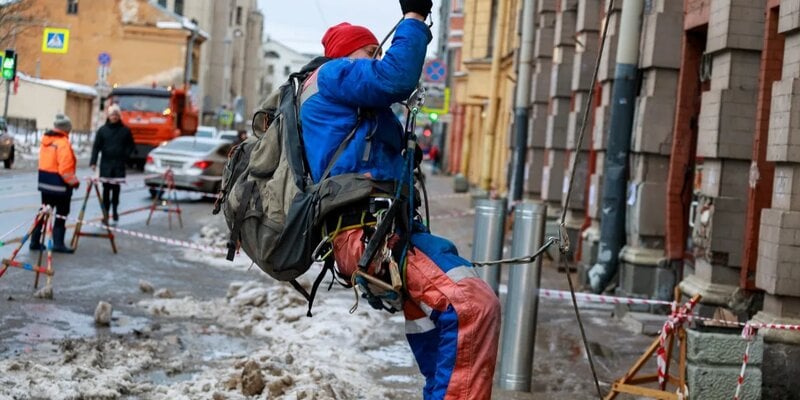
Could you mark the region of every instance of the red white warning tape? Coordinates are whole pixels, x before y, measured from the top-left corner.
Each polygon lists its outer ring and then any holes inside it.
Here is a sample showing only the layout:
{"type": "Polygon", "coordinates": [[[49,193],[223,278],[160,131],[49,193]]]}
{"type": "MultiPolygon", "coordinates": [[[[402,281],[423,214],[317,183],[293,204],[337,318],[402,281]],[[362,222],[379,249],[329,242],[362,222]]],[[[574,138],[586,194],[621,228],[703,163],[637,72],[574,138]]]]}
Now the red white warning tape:
{"type": "Polygon", "coordinates": [[[81,221],[77,219],[70,219],[61,215],[57,215],[56,218],[67,220],[73,222],[81,222],[85,225],[93,226],[105,229],[107,228],[113,232],[135,237],[142,239],[165,244],[209,252],[219,254],[227,254],[227,249],[219,247],[205,246],[195,243],[161,236],[144,233],[116,227],[111,226],[107,226],[103,224],[86,220],[81,221]]]}
{"type": "Polygon", "coordinates": [[[742,365],[737,381],[736,392],[735,390],[734,400],[739,400],[740,392],[744,382],[746,368],[748,363],[749,359],[750,346],[753,340],[756,333],[756,329],[750,324],[745,324],[744,328],[742,332],[741,336],[747,341],[742,365]]]}
{"type": "Polygon", "coordinates": [[[666,368],[668,367],[667,338],[674,330],[683,325],[688,321],[688,317],[692,312],[697,302],[695,298],[678,308],[677,303],[672,303],[672,312],[665,322],[661,330],[659,337],[659,346],[657,350],[657,370],[659,386],[662,391],[665,390],[667,381],[666,368]]]}
{"type": "MultiPolygon", "coordinates": [[[[668,301],[647,299],[631,298],[612,296],[608,296],[576,292],[575,295],[578,301],[603,303],[608,304],[644,305],[672,305],[673,303],[668,301]]],[[[544,289],[539,289],[539,297],[544,298],[552,298],[564,300],[571,300],[571,293],[567,291],[544,289]]]]}

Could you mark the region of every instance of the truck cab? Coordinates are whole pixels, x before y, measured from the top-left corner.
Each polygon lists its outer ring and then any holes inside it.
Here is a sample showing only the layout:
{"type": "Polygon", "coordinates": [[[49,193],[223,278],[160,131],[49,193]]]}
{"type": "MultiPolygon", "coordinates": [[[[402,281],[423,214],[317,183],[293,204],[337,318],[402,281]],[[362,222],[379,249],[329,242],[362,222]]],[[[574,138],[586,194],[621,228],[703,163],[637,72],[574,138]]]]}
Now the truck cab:
{"type": "Polygon", "coordinates": [[[113,89],[111,93],[111,101],[120,106],[122,122],[131,130],[137,150],[131,157],[131,162],[141,169],[144,165],[148,153],[154,148],[177,137],[194,135],[198,126],[198,112],[183,89],[161,88],[118,87],[113,89]]]}

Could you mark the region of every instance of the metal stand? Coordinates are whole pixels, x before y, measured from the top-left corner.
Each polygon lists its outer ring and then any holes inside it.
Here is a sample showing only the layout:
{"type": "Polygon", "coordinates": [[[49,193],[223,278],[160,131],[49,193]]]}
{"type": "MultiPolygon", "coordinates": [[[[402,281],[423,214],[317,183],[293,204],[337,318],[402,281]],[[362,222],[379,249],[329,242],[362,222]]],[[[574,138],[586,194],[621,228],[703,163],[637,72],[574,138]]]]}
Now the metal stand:
{"type": "Polygon", "coordinates": [[[108,225],[108,210],[105,209],[103,204],[102,197],[99,191],[98,184],[95,180],[90,180],[88,183],[86,192],[75,229],[71,241],[71,247],[77,251],[79,240],[82,236],[98,238],[105,238],[109,239],[113,253],[117,255],[117,249],[116,247],[113,233],[108,225]],[[86,207],[91,196],[92,189],[93,188],[103,214],[103,224],[107,233],[82,232],[84,218],[86,207]]]}
{"type": "MultiPolygon", "coordinates": [[[[659,373],[636,376],[639,372],[650,359],[654,357],[660,348],[662,338],[656,338],[644,353],[628,371],[623,378],[615,381],[605,400],[615,399],[618,395],[624,393],[656,399],[667,400],[676,400],[688,398],[688,389],[686,385],[686,353],[687,343],[686,332],[683,324],[677,324],[676,328],[666,333],[666,362],[664,368],[664,376],[665,382],[657,388],[644,387],[643,385],[659,383],[659,373]],[[678,368],[678,376],[670,374],[670,366],[676,336],[679,343],[678,368]],[[667,382],[678,389],[673,393],[665,391],[667,382]]],[[[689,303],[696,304],[700,299],[701,295],[695,295],[689,303]]],[[[676,300],[680,294],[676,288],[676,300]]]]}
{"type": "Polygon", "coordinates": [[[177,201],[177,194],[175,188],[173,171],[169,168],[163,175],[161,184],[150,208],[150,212],[147,219],[146,225],[149,226],[153,213],[157,210],[168,212],[168,217],[169,229],[172,229],[172,214],[176,213],[180,228],[183,228],[180,205],[177,201]],[[166,188],[166,194],[162,203],[159,205],[162,196],[165,192],[165,186],[166,188]],[[170,205],[171,201],[175,206],[173,207],[170,205]],[[170,202],[170,197],[172,198],[170,202]]]}
{"type": "Polygon", "coordinates": [[[13,252],[9,259],[2,259],[0,271],[1,278],[10,267],[14,267],[35,272],[34,289],[38,288],[39,276],[41,274],[47,275],[47,286],[51,286],[51,280],[54,273],[52,266],[52,246],[53,224],[56,217],[55,210],[48,206],[37,213],[34,222],[29,229],[13,252]],[[21,249],[28,240],[36,227],[41,224],[42,226],[41,244],[42,248],[39,253],[38,263],[34,265],[17,261],[15,259],[21,249]],[[46,247],[47,250],[46,267],[42,267],[42,261],[46,247]]]}

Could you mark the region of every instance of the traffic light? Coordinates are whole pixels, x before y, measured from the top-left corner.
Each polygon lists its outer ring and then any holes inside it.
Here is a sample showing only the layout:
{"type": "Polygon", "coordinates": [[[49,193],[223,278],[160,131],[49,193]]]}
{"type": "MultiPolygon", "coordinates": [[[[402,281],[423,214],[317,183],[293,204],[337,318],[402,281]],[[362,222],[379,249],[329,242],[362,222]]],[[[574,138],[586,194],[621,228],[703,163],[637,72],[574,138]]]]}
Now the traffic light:
{"type": "Polygon", "coordinates": [[[17,60],[15,51],[7,49],[5,53],[3,58],[1,72],[2,70],[2,77],[7,81],[13,80],[16,75],[16,68],[17,60]]]}
{"type": "Polygon", "coordinates": [[[435,112],[431,112],[429,115],[429,120],[432,122],[437,122],[439,118],[439,114],[435,112]]]}

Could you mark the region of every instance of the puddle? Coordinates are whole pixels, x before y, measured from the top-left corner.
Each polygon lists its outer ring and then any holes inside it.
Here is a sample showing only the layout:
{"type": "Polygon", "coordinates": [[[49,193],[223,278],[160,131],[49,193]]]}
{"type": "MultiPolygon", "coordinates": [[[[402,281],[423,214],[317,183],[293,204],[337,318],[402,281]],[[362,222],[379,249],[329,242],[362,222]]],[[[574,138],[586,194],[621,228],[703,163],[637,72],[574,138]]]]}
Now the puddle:
{"type": "Polygon", "coordinates": [[[40,304],[32,304],[19,309],[20,313],[2,319],[3,330],[7,341],[0,347],[1,354],[25,348],[30,346],[67,338],[100,336],[109,335],[125,335],[137,330],[142,330],[150,321],[145,318],[128,316],[118,310],[114,310],[112,327],[99,327],[95,325],[93,316],[75,312],[46,303],[40,304]]]}
{"type": "Polygon", "coordinates": [[[162,369],[151,371],[146,372],[137,378],[138,381],[150,383],[156,385],[169,385],[177,383],[190,381],[198,371],[190,371],[175,373],[168,373],[162,369]]]}
{"type": "Polygon", "coordinates": [[[239,355],[253,352],[261,347],[243,338],[221,334],[195,334],[191,335],[181,336],[185,350],[194,358],[206,362],[218,360],[239,355]]]}
{"type": "Polygon", "coordinates": [[[414,365],[414,359],[408,345],[404,342],[385,345],[378,348],[365,351],[366,354],[374,359],[381,361],[384,365],[392,367],[410,367],[414,365]]]}

